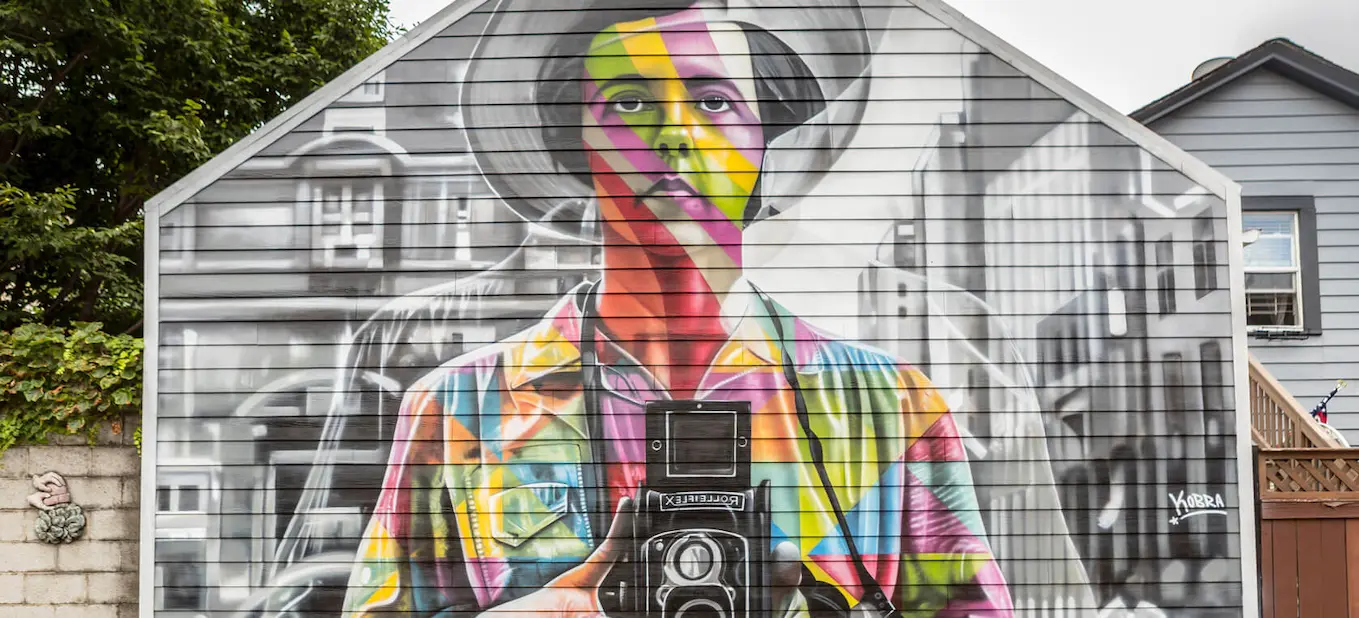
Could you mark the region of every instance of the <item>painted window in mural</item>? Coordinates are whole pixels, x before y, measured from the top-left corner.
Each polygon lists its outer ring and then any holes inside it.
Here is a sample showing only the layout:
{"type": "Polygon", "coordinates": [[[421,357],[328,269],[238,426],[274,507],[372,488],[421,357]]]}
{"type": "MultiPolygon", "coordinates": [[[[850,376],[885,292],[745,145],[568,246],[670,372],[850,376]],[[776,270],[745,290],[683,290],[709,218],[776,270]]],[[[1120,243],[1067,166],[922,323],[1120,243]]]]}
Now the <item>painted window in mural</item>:
{"type": "Polygon", "coordinates": [[[373,78],[160,217],[155,612],[167,616],[1127,616],[1241,616],[1243,598],[1229,300],[1224,200],[946,25],[947,15],[902,2],[839,0],[495,0],[451,6],[436,31],[373,78]]]}

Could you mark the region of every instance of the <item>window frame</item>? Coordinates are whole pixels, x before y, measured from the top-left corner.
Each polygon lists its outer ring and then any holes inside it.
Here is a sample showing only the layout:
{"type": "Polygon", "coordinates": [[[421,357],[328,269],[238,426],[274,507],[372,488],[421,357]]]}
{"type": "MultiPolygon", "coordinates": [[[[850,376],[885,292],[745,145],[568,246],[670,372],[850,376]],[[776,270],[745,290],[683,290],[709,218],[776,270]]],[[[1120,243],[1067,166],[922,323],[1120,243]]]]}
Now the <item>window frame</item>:
{"type": "Polygon", "coordinates": [[[1176,314],[1178,310],[1176,267],[1173,235],[1168,234],[1153,243],[1153,252],[1156,262],[1156,286],[1158,291],[1157,308],[1158,315],[1163,317],[1176,314]]]}
{"type": "MultiPolygon", "coordinates": [[[[1322,331],[1322,319],[1320,303],[1316,213],[1314,197],[1308,196],[1242,197],[1242,213],[1265,212],[1294,213],[1296,226],[1294,247],[1297,260],[1297,302],[1300,306],[1296,310],[1300,321],[1297,326],[1247,326],[1247,333],[1266,335],[1272,333],[1298,333],[1306,335],[1319,335],[1322,331]]],[[[1243,294],[1249,294],[1248,290],[1243,290],[1243,294]]]]}
{"type": "Polygon", "coordinates": [[[1211,209],[1193,219],[1194,234],[1191,249],[1196,300],[1201,300],[1208,295],[1220,289],[1218,269],[1220,265],[1218,257],[1218,243],[1216,231],[1217,220],[1212,216],[1211,209]]]}
{"type": "Polygon", "coordinates": [[[1302,296],[1301,226],[1297,210],[1271,210],[1267,211],[1255,211],[1255,215],[1269,218],[1269,226],[1282,226],[1287,233],[1262,235],[1258,240],[1263,242],[1267,236],[1274,243],[1285,239],[1289,242],[1287,256],[1289,264],[1285,266],[1253,267],[1248,264],[1243,267],[1247,281],[1246,289],[1248,313],[1253,304],[1249,299],[1250,294],[1256,293],[1266,297],[1266,305],[1273,304],[1278,309],[1276,297],[1289,296],[1295,322],[1291,324],[1252,325],[1248,324],[1248,328],[1260,331],[1295,331],[1303,329],[1305,300],[1302,296]],[[1289,284],[1285,286],[1280,283],[1272,286],[1265,286],[1263,290],[1254,290],[1249,287],[1249,276],[1258,275],[1290,280],[1289,284]]]}

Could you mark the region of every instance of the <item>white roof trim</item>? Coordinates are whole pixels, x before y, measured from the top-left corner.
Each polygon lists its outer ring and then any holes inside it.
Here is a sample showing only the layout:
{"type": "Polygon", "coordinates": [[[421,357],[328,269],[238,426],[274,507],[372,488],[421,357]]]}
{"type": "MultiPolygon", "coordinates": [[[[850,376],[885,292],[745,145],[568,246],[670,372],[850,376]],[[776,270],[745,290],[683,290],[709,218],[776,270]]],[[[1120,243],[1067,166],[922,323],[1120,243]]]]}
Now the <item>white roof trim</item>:
{"type": "MultiPolygon", "coordinates": [[[[432,17],[307,97],[260,128],[147,201],[143,207],[146,218],[159,217],[172,210],[322,110],[483,4],[485,0],[455,0],[432,17]]],[[[1224,197],[1240,191],[1239,185],[1144,126],[1076,86],[963,15],[941,0],[911,0],[912,4],[1046,87],[1217,195],[1224,197]]]]}
{"type": "Polygon", "coordinates": [[[1038,62],[984,28],[941,0],[911,0],[912,4],[977,44],[985,50],[1029,76],[1045,87],[1146,150],[1159,159],[1213,193],[1225,199],[1240,192],[1239,184],[1173,144],[1165,138],[1115,109],[1038,62]]]}
{"type": "Polygon", "coordinates": [[[146,219],[158,218],[185,202],[336,101],[364,83],[483,4],[486,0],[454,0],[434,15],[314,92],[261,127],[148,200],[143,207],[146,219]]]}

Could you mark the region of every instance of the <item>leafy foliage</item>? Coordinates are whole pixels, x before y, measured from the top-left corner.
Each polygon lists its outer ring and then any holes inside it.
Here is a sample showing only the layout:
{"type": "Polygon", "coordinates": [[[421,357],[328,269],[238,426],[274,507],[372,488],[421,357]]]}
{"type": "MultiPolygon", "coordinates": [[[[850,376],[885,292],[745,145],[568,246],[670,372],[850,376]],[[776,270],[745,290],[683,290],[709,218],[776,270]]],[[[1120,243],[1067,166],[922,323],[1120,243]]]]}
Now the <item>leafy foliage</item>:
{"type": "Polygon", "coordinates": [[[0,421],[0,453],[18,443],[42,443],[49,434],[77,435],[83,431],[93,435],[102,422],[118,420],[125,413],[138,411],[141,403],[143,341],[129,335],[112,336],[104,333],[99,323],[76,323],[69,329],[27,324],[0,334],[0,409],[7,411],[0,421]]]}
{"type": "Polygon", "coordinates": [[[97,290],[93,308],[98,314],[106,315],[124,313],[140,303],[140,295],[136,291],[142,281],[129,272],[136,264],[128,253],[141,243],[141,221],[128,221],[113,227],[88,227],[76,225],[73,215],[76,197],[70,188],[50,193],[27,193],[5,183],[0,183],[0,281],[6,300],[0,303],[0,324],[11,325],[30,321],[41,322],[60,317],[61,308],[71,296],[89,290],[97,290]]]}
{"type": "Polygon", "coordinates": [[[0,329],[11,329],[28,320],[59,326],[78,321],[101,321],[113,332],[136,330],[141,312],[139,225],[145,200],[385,44],[393,34],[384,0],[0,0],[0,215],[5,219],[0,230],[0,329]]]}
{"type": "Polygon", "coordinates": [[[393,36],[385,0],[0,0],[0,411],[0,452],[19,442],[42,441],[49,433],[78,434],[140,407],[141,340],[120,333],[137,333],[142,315],[142,222],[144,201],[384,45],[393,36]]]}

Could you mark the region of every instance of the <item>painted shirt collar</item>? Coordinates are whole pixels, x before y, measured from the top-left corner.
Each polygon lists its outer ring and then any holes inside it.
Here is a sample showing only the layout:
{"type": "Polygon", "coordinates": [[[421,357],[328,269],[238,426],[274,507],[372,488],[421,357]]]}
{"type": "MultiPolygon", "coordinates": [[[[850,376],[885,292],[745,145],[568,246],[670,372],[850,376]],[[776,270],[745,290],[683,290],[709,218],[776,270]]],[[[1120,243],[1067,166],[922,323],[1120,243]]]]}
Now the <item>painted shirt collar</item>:
{"type": "MultiPolygon", "coordinates": [[[[565,372],[578,373],[581,369],[581,325],[587,284],[582,284],[566,294],[541,321],[520,335],[508,351],[505,368],[508,385],[511,389],[518,389],[547,377],[565,372]]],[[[772,319],[753,284],[742,277],[728,294],[721,306],[721,320],[729,336],[716,356],[710,369],[723,368],[729,371],[744,366],[768,366],[778,364],[783,356],[774,333],[772,319]]],[[[600,332],[597,339],[612,351],[611,355],[649,374],[635,359],[600,332]]],[[[785,337],[791,334],[792,322],[786,309],[771,300],[777,314],[784,317],[785,337]]]]}

